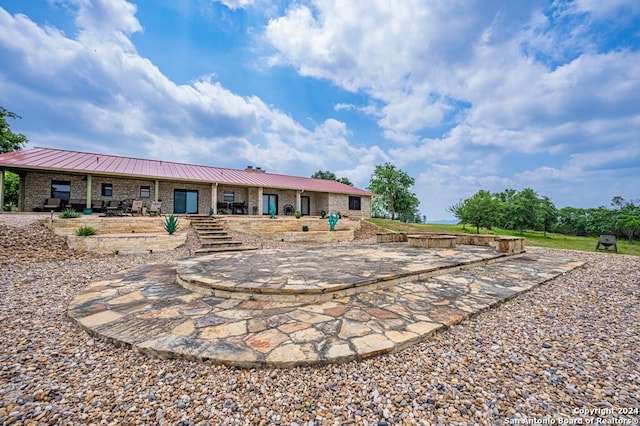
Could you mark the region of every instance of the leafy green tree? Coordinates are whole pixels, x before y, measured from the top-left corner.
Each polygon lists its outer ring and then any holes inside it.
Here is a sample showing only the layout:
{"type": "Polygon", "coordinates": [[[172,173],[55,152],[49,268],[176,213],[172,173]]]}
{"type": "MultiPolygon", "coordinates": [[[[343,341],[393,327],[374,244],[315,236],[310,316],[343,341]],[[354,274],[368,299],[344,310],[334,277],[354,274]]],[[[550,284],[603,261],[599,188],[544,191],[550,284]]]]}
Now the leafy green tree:
{"type": "Polygon", "coordinates": [[[7,208],[18,205],[19,189],[19,175],[6,171],[5,173],[4,188],[4,204],[7,208]]]}
{"type": "Polygon", "coordinates": [[[332,180],[337,181],[350,186],[353,186],[353,184],[349,179],[345,177],[337,178],[337,176],[333,172],[326,170],[327,171],[319,170],[310,176],[313,178],[328,180],[332,180]]]}
{"type": "Polygon", "coordinates": [[[376,194],[375,208],[380,212],[387,212],[392,220],[395,220],[397,214],[401,217],[413,216],[418,205],[419,201],[416,196],[410,189],[416,181],[405,172],[397,168],[389,162],[383,165],[376,165],[375,169],[371,177],[368,190],[376,194]]]}
{"type": "Polygon", "coordinates": [[[558,211],[558,225],[557,230],[562,233],[566,234],[570,234],[578,236],[582,236],[586,235],[587,221],[586,209],[571,207],[564,207],[558,211]]]}
{"type": "Polygon", "coordinates": [[[558,210],[549,197],[543,196],[540,201],[539,208],[539,217],[538,221],[542,226],[545,237],[547,234],[547,232],[553,230],[558,220],[558,210]]]}
{"type": "Polygon", "coordinates": [[[514,229],[519,230],[522,236],[524,229],[534,229],[537,227],[539,215],[539,200],[537,195],[534,190],[530,188],[527,188],[514,195],[509,205],[508,212],[509,220],[514,229]]]}
{"type": "Polygon", "coordinates": [[[327,171],[319,170],[310,176],[313,178],[328,180],[337,180],[337,176],[333,172],[326,170],[327,171]]]}
{"type": "Polygon", "coordinates": [[[497,202],[498,214],[498,219],[496,223],[497,224],[506,229],[513,229],[513,225],[510,221],[509,212],[510,205],[513,203],[513,199],[517,191],[513,189],[507,189],[499,193],[492,195],[497,202]]]}
{"type": "Polygon", "coordinates": [[[586,209],[585,213],[586,219],[586,235],[595,236],[606,234],[611,234],[615,233],[616,224],[619,212],[618,210],[610,210],[603,206],[586,209]]]}
{"type": "Polygon", "coordinates": [[[633,242],[634,237],[638,237],[640,234],[640,208],[636,208],[636,212],[621,214],[619,218],[619,225],[622,231],[626,236],[630,242],[633,242]]]}
{"type": "Polygon", "coordinates": [[[499,218],[498,202],[491,195],[487,190],[479,190],[478,192],[468,199],[464,200],[462,208],[462,222],[471,224],[476,227],[476,233],[480,234],[480,228],[483,227],[489,229],[496,225],[499,218]]]}
{"type": "Polygon", "coordinates": [[[5,118],[21,118],[20,116],[0,106],[0,154],[3,153],[15,151],[22,149],[23,146],[27,144],[28,140],[25,135],[19,133],[17,134],[11,131],[10,127],[5,118]]]}
{"type": "Polygon", "coordinates": [[[459,200],[458,202],[449,206],[446,210],[454,215],[455,218],[458,219],[460,224],[462,224],[463,228],[464,229],[465,229],[466,223],[463,221],[464,217],[464,202],[463,200],[459,200]]]}

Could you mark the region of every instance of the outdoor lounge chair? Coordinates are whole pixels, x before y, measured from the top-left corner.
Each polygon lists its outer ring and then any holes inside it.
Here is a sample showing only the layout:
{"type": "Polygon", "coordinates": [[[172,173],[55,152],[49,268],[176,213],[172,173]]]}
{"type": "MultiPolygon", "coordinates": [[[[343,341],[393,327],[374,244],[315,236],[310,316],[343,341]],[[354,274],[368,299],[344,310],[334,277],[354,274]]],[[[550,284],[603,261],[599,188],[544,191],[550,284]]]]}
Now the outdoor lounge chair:
{"type": "Polygon", "coordinates": [[[143,201],[136,200],[132,202],[132,204],[130,210],[131,215],[141,215],[143,210],[143,201]]]}
{"type": "Polygon", "coordinates": [[[122,207],[120,201],[115,200],[111,200],[105,207],[103,210],[105,214],[105,215],[110,216],[122,215],[122,207]]]}
{"type": "Polygon", "coordinates": [[[151,205],[148,210],[148,214],[151,215],[160,215],[161,213],[161,205],[162,203],[158,201],[153,201],[151,204],[151,205]]]}
{"type": "Polygon", "coordinates": [[[92,203],[92,210],[98,212],[102,212],[103,208],[103,202],[100,200],[93,200],[92,203]]]}

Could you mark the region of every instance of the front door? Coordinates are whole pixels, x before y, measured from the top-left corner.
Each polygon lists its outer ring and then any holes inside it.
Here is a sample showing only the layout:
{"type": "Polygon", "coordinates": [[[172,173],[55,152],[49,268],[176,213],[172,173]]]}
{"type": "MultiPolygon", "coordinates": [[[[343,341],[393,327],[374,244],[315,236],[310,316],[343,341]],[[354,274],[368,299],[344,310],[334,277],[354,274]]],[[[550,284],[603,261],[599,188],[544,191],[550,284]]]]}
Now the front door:
{"type": "Polygon", "coordinates": [[[270,207],[272,203],[275,207],[275,211],[277,215],[278,209],[278,198],[277,194],[263,194],[262,213],[264,215],[269,215],[270,213],[270,207]]]}
{"type": "Polygon", "coordinates": [[[176,189],[174,192],[174,213],[179,214],[198,214],[198,191],[194,190],[183,190],[176,189]]]}
{"type": "Polygon", "coordinates": [[[308,196],[301,196],[301,213],[303,216],[306,215],[310,215],[310,197],[308,196]]]}

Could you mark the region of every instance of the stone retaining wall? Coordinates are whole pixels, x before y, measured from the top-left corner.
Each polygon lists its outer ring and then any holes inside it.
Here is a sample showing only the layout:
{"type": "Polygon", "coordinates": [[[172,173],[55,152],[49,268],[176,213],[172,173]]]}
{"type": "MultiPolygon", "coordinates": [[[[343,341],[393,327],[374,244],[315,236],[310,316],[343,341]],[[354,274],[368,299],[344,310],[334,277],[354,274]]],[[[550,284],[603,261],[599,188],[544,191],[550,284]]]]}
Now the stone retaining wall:
{"type": "Polygon", "coordinates": [[[336,241],[337,238],[341,241],[352,241],[355,230],[360,229],[361,223],[360,219],[356,219],[352,220],[347,218],[340,219],[337,224],[335,231],[329,233],[329,228],[328,219],[323,219],[316,217],[304,217],[297,219],[294,217],[278,217],[275,219],[235,217],[225,218],[224,222],[227,228],[234,231],[257,235],[271,239],[289,241],[302,241],[296,238],[302,238],[306,241],[312,235],[318,237],[314,241],[322,242],[327,241],[336,241]],[[322,236],[322,234],[333,234],[339,231],[350,231],[337,236],[322,236]],[[308,226],[309,232],[302,232],[302,226],[308,226]],[[297,237],[293,234],[308,234],[309,235],[297,237]],[[342,240],[346,237],[350,236],[350,240],[342,240]]]}
{"type": "MultiPolygon", "coordinates": [[[[164,217],[133,217],[129,216],[119,217],[99,217],[95,215],[86,215],[78,218],[68,219],[42,219],[41,222],[55,233],[62,236],[75,236],[76,230],[82,227],[91,227],[97,230],[97,235],[106,234],[119,234],[152,233],[167,234],[163,227],[164,217]]],[[[190,225],[189,219],[185,217],[179,217],[179,224],[178,231],[186,230],[190,225]]]]}
{"type": "Polygon", "coordinates": [[[349,242],[354,240],[354,230],[346,230],[336,231],[338,230],[329,232],[325,231],[292,232],[284,232],[283,240],[286,242],[307,242],[330,243],[349,242]]]}
{"type": "Polygon", "coordinates": [[[165,232],[165,234],[122,234],[96,235],[83,237],[77,236],[67,236],[67,241],[70,248],[78,250],[103,254],[137,254],[172,250],[185,243],[187,238],[186,232],[170,235],[165,232]]]}
{"type": "Polygon", "coordinates": [[[404,233],[389,232],[377,234],[377,243],[408,242],[413,246],[430,248],[447,247],[453,247],[457,244],[470,245],[489,246],[494,247],[497,251],[511,255],[525,252],[525,243],[523,237],[517,237],[493,235],[457,234],[448,236],[443,234],[418,234],[409,236],[404,233]],[[451,246],[448,241],[438,245],[437,239],[448,238],[455,237],[455,243],[451,246]]]}

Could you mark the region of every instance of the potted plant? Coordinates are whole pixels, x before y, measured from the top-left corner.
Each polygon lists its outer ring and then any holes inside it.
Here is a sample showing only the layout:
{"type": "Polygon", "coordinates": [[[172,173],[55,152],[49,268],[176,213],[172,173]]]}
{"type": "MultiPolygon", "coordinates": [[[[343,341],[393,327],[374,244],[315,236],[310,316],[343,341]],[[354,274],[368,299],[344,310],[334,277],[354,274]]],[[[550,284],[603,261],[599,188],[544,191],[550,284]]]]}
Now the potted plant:
{"type": "Polygon", "coordinates": [[[323,217],[323,220],[326,216],[326,212],[324,209],[320,211],[320,215],[322,219],[323,217]]]}
{"type": "Polygon", "coordinates": [[[296,211],[294,215],[295,215],[296,219],[300,219],[302,215],[300,211],[296,211]]]}
{"type": "Polygon", "coordinates": [[[302,231],[304,232],[308,232],[309,231],[309,227],[307,225],[303,225],[302,227],[302,231]]]}

